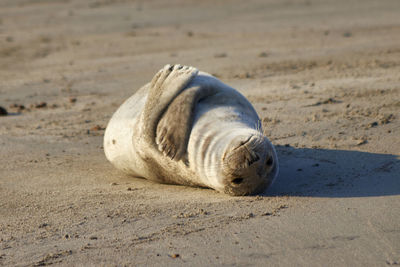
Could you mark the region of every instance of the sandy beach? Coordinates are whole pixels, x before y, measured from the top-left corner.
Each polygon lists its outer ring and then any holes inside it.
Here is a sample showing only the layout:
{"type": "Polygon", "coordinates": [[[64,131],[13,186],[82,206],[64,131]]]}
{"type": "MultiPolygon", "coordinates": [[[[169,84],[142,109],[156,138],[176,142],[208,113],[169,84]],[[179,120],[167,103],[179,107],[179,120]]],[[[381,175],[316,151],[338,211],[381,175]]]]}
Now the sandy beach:
{"type": "Polygon", "coordinates": [[[0,266],[180,266],[400,266],[400,2],[396,0],[375,1],[257,0],[242,1],[142,0],[0,0],[0,104],[8,113],[0,118],[0,266]],[[104,129],[113,113],[123,101],[151,79],[156,72],[167,63],[191,65],[212,74],[238,90],[249,99],[262,119],[265,134],[277,148],[281,172],[274,185],[261,195],[244,197],[231,197],[209,189],[159,184],[126,175],[115,169],[105,158],[103,148],[104,129]]]}

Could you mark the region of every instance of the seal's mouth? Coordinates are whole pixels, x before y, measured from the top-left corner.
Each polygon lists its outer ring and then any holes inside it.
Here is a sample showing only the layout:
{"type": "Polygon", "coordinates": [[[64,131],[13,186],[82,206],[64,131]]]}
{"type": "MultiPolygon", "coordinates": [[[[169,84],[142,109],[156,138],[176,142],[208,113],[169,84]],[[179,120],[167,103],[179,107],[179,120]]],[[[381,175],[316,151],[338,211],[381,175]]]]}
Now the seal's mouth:
{"type": "Polygon", "coordinates": [[[233,151],[242,147],[243,146],[247,147],[251,150],[253,150],[257,147],[261,145],[263,142],[264,137],[262,135],[261,139],[260,136],[252,134],[252,135],[249,136],[241,141],[236,143],[236,146],[231,150],[233,151]]]}
{"type": "Polygon", "coordinates": [[[234,149],[234,150],[240,147],[241,146],[248,144],[253,136],[253,135],[249,136],[245,141],[241,141],[237,147],[235,148],[234,149]]]}

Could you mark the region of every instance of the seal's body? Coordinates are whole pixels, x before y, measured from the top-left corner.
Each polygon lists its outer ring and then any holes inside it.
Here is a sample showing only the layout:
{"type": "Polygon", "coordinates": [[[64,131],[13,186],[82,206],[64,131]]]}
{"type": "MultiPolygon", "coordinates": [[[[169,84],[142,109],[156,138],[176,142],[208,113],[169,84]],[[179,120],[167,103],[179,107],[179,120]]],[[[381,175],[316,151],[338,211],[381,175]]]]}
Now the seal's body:
{"type": "Polygon", "coordinates": [[[237,91],[207,73],[199,72],[192,67],[174,66],[167,65],[157,73],[151,82],[143,87],[121,105],[112,117],[105,132],[104,147],[107,159],[116,167],[129,174],[164,183],[209,187],[231,195],[245,195],[260,192],[269,186],[278,173],[278,161],[276,153],[272,145],[262,133],[259,117],[250,103],[237,91]]]}

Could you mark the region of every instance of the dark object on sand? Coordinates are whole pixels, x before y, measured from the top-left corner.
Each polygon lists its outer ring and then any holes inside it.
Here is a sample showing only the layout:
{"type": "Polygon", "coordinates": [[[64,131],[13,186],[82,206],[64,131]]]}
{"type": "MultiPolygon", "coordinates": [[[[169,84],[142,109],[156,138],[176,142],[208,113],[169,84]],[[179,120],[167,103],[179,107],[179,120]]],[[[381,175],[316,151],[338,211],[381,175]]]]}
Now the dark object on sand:
{"type": "Polygon", "coordinates": [[[0,116],[7,116],[8,114],[7,110],[4,108],[0,106],[0,116]]]}

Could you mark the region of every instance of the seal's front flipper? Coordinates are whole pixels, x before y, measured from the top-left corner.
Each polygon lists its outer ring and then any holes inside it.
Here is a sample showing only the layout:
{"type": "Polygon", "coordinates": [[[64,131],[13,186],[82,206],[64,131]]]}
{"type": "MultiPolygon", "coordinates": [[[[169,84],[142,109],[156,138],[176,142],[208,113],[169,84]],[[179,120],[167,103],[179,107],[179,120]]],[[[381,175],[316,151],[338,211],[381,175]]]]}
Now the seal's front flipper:
{"type": "Polygon", "coordinates": [[[142,135],[146,142],[156,145],[155,141],[157,125],[162,115],[170,104],[197,74],[199,72],[196,68],[178,65],[167,65],[155,75],[149,85],[149,92],[140,121],[143,130],[142,135]]]}
{"type": "Polygon", "coordinates": [[[186,151],[186,149],[193,118],[193,111],[196,99],[196,91],[199,88],[189,88],[176,97],[170,105],[157,126],[156,141],[159,151],[163,152],[164,155],[177,160],[181,159],[186,151]]]}
{"type": "Polygon", "coordinates": [[[194,117],[194,110],[197,102],[206,97],[215,94],[218,90],[218,88],[208,83],[197,85],[187,88],[173,100],[159,122],[157,127],[156,136],[156,141],[159,151],[163,152],[164,155],[176,160],[180,160],[185,155],[194,117]]]}

